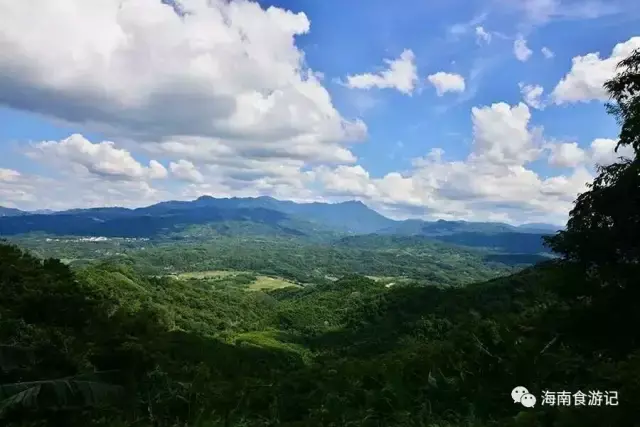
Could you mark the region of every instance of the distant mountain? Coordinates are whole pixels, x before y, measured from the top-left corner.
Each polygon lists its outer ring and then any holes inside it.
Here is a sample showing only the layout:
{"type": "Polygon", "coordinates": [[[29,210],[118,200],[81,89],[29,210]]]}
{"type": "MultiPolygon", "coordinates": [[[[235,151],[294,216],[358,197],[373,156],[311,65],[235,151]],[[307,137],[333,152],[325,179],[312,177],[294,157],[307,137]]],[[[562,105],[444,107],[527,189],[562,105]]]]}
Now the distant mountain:
{"type": "Polygon", "coordinates": [[[378,233],[383,234],[416,235],[414,236],[429,236],[433,237],[467,232],[474,233],[488,233],[511,232],[516,231],[515,227],[507,224],[499,223],[475,222],[438,220],[432,222],[420,220],[406,220],[395,224],[390,227],[379,230],[378,233]]]}
{"type": "Polygon", "coordinates": [[[563,227],[555,225],[543,223],[528,223],[517,226],[517,231],[522,231],[538,233],[555,233],[563,229],[563,227]]]}
{"type": "Polygon", "coordinates": [[[404,236],[415,236],[463,246],[488,248],[499,252],[533,254],[547,251],[542,244],[542,235],[555,233],[557,227],[546,224],[526,224],[518,227],[501,223],[456,221],[433,221],[413,220],[397,221],[387,218],[360,202],[353,201],[338,203],[301,203],[279,200],[269,197],[243,198],[218,198],[203,196],[193,201],[168,201],[141,208],[131,209],[119,207],[107,207],[36,213],[7,208],[0,210],[0,235],[13,235],[37,232],[56,235],[73,235],[119,237],[135,237],[208,238],[216,235],[301,237],[324,240],[345,235],[366,235],[370,234],[404,236]]]}
{"type": "Polygon", "coordinates": [[[196,200],[187,202],[177,201],[164,202],[136,210],[150,214],[178,209],[191,209],[195,207],[205,207],[221,209],[260,208],[278,211],[338,231],[358,234],[373,233],[383,228],[391,226],[395,221],[385,217],[358,201],[351,201],[339,203],[300,203],[279,200],[266,196],[254,198],[214,198],[210,196],[202,196],[196,200]]]}
{"type": "Polygon", "coordinates": [[[463,246],[483,248],[501,252],[525,254],[536,254],[551,251],[543,245],[543,234],[527,232],[508,232],[492,233],[470,232],[463,232],[446,235],[434,236],[433,238],[440,241],[463,246]]]}
{"type": "Polygon", "coordinates": [[[26,214],[27,212],[22,211],[18,209],[0,206],[0,217],[17,216],[26,214]]]}
{"type": "Polygon", "coordinates": [[[463,246],[485,248],[497,251],[512,253],[535,254],[549,251],[543,244],[542,236],[555,233],[557,227],[544,224],[530,224],[518,227],[502,223],[455,221],[440,220],[432,222],[417,220],[406,220],[377,232],[383,234],[428,237],[435,240],[463,246]]]}
{"type": "MultiPolygon", "coordinates": [[[[118,237],[149,237],[166,236],[184,231],[190,227],[211,224],[219,224],[219,230],[228,232],[233,229],[252,228],[263,230],[259,234],[304,235],[305,224],[293,220],[281,212],[265,209],[217,209],[197,207],[190,209],[182,209],[167,211],[153,215],[135,210],[121,209],[100,209],[78,210],[52,214],[40,214],[5,217],[0,217],[0,235],[14,235],[35,232],[57,235],[72,235],[118,237]],[[289,227],[295,223],[297,228],[289,227]]],[[[307,225],[309,232],[314,231],[313,226],[307,225]]],[[[209,227],[209,231],[217,230],[209,227]]]]}
{"type": "Polygon", "coordinates": [[[41,210],[37,210],[28,212],[30,214],[51,214],[56,212],[56,211],[48,209],[39,209],[41,210]]]}

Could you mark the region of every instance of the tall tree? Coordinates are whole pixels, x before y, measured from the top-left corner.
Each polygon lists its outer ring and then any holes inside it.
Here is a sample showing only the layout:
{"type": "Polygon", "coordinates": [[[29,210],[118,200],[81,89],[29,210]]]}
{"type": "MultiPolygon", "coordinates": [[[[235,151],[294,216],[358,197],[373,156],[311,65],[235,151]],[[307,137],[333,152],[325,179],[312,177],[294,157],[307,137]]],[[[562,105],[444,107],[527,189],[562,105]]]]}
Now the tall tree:
{"type": "Polygon", "coordinates": [[[619,157],[617,163],[598,167],[598,174],[587,191],[579,195],[572,210],[565,230],[547,239],[548,246],[569,261],[571,266],[577,267],[571,278],[558,286],[576,303],[565,332],[568,336],[580,337],[581,345],[601,354],[604,348],[609,355],[624,356],[640,346],[640,333],[627,327],[640,322],[640,312],[637,308],[637,301],[640,295],[640,160],[638,155],[640,151],[640,51],[637,50],[618,64],[618,74],[604,84],[612,100],[607,105],[608,112],[614,115],[621,126],[616,153],[622,147],[631,147],[631,158],[619,157]],[[622,330],[630,330],[627,334],[614,333],[622,330]]]}
{"type": "Polygon", "coordinates": [[[640,256],[640,161],[638,157],[640,150],[640,50],[636,50],[630,56],[619,63],[617,75],[604,84],[612,100],[607,105],[608,112],[615,116],[621,126],[616,152],[622,147],[630,147],[634,150],[631,158],[619,157],[616,163],[606,166],[598,166],[598,174],[585,193],[579,195],[571,212],[566,231],[561,232],[547,240],[547,244],[555,251],[584,268],[589,277],[593,278],[599,285],[613,285],[624,288],[633,281],[637,281],[640,256]]]}

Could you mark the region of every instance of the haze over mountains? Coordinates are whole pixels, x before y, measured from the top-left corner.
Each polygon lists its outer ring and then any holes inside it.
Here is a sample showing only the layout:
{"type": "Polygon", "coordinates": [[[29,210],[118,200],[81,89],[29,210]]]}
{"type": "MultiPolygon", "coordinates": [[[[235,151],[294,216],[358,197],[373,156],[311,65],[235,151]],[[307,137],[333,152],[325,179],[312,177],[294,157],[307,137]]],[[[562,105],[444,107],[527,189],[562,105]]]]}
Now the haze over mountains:
{"type": "Polygon", "coordinates": [[[418,236],[464,246],[497,247],[509,252],[532,253],[544,252],[541,236],[554,233],[559,227],[547,224],[528,224],[517,226],[501,223],[453,221],[426,221],[414,219],[400,221],[387,218],[359,201],[351,201],[339,203],[298,203],[266,197],[248,198],[218,198],[203,196],[193,201],[169,201],[134,209],[115,207],[76,209],[58,212],[43,211],[29,212],[8,208],[0,208],[0,235],[16,235],[30,233],[42,233],[54,235],[164,238],[183,234],[208,236],[217,235],[287,236],[312,239],[335,238],[346,235],[362,235],[371,234],[409,236],[418,236]]]}

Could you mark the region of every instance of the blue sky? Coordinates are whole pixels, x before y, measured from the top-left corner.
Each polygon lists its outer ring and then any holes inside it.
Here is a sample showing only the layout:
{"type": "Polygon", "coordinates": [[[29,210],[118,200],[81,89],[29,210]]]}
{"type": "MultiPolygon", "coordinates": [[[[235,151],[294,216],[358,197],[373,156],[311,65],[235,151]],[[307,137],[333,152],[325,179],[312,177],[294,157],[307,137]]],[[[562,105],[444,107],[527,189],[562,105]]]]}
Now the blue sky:
{"type": "Polygon", "coordinates": [[[267,195],[301,201],[358,199],[385,214],[400,218],[409,217],[563,223],[572,201],[592,177],[595,164],[613,161],[618,126],[604,111],[602,83],[614,74],[614,64],[633,48],[639,47],[640,4],[631,1],[517,0],[455,1],[310,0],[262,1],[256,3],[191,0],[175,1],[185,13],[182,17],[157,0],[100,0],[90,5],[79,0],[52,2],[0,0],[0,44],[8,47],[0,59],[0,205],[30,209],[111,205],[138,206],[166,199],[190,199],[206,193],[219,197],[267,195]],[[40,6],[43,18],[29,12],[40,6]],[[400,68],[393,74],[392,60],[400,68]]]}

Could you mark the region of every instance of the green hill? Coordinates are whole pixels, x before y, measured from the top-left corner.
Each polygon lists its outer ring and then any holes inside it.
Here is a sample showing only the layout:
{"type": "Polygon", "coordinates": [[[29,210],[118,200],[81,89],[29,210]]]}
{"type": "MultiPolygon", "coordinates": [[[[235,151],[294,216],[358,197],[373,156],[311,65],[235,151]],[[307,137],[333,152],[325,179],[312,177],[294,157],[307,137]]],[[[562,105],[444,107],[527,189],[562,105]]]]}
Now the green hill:
{"type": "Polygon", "coordinates": [[[55,419],[58,425],[177,425],[176,420],[188,421],[190,425],[234,426],[363,425],[524,426],[543,425],[574,426],[631,425],[637,415],[633,403],[640,398],[640,354],[635,346],[613,353],[619,338],[632,343],[639,335],[628,329],[625,337],[617,338],[603,329],[614,324],[602,317],[594,318],[590,307],[570,296],[583,285],[578,271],[569,265],[549,262],[508,277],[458,288],[401,284],[391,287],[361,276],[349,275],[331,283],[284,288],[266,292],[211,286],[208,277],[183,279],[140,276],[127,266],[107,262],[73,273],[57,260],[40,261],[9,245],[0,247],[0,350],[1,416],[5,426],[24,426],[55,419]],[[620,406],[589,409],[540,406],[530,410],[513,405],[509,395],[516,381],[538,396],[545,390],[616,390],[619,394],[620,406]]]}

